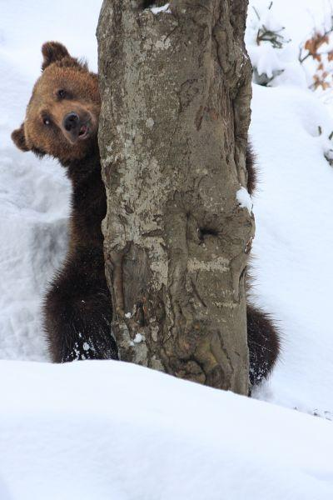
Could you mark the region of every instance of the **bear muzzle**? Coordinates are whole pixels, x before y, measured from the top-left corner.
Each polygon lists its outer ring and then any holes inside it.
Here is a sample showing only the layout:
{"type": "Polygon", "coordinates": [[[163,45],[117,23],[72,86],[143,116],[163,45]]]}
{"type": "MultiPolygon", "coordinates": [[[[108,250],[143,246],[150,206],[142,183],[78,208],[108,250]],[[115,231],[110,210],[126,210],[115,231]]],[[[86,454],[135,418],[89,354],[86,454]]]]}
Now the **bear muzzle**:
{"type": "Polygon", "coordinates": [[[74,145],[78,140],[84,140],[91,136],[92,130],[92,123],[91,116],[86,112],[82,117],[77,113],[72,111],[66,115],[63,120],[62,125],[63,131],[67,139],[74,145]]]}

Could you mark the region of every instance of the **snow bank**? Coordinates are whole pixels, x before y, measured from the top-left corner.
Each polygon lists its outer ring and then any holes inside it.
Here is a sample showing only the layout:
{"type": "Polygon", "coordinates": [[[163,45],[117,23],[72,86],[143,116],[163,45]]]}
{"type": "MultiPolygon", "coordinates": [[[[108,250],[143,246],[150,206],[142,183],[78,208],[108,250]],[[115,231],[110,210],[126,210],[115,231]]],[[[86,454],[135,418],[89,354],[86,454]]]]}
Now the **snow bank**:
{"type": "Polygon", "coordinates": [[[324,156],[329,134],[333,129],[333,121],[326,109],[312,93],[294,87],[269,89],[254,85],[253,116],[250,134],[257,155],[261,181],[254,202],[257,229],[253,247],[256,282],[255,290],[258,303],[274,315],[283,333],[282,358],[271,380],[270,393],[262,393],[265,398],[292,407],[315,412],[332,417],[333,403],[332,383],[333,377],[333,327],[331,317],[331,284],[333,280],[332,256],[333,236],[333,170],[324,156]],[[323,132],[319,136],[319,126],[323,132]]]}
{"type": "Polygon", "coordinates": [[[36,363],[0,362],[0,378],[8,381],[7,390],[1,399],[0,426],[0,476],[11,500],[61,499],[100,500],[183,500],[258,499],[327,500],[333,494],[333,467],[332,462],[333,436],[332,423],[290,410],[183,381],[143,368],[118,362],[89,361],[58,365],[36,363]]]}
{"type": "Polygon", "coordinates": [[[255,78],[258,82],[260,74],[275,78],[269,84],[272,88],[253,85],[251,138],[257,157],[260,183],[253,201],[257,227],[253,248],[256,283],[256,303],[272,314],[283,335],[281,359],[269,384],[257,390],[256,397],[333,419],[333,394],[330,387],[333,376],[333,328],[330,311],[331,284],[333,277],[331,262],[331,249],[333,241],[333,170],[326,158],[332,159],[333,143],[329,138],[333,130],[333,120],[328,108],[307,87],[307,74],[298,61],[299,44],[306,39],[315,27],[321,28],[328,15],[322,5],[309,1],[288,3],[284,0],[275,0],[271,8],[269,1],[251,0],[246,37],[250,57],[257,70],[255,78]],[[280,35],[281,48],[274,48],[270,42],[257,43],[256,36],[261,26],[280,35]]]}

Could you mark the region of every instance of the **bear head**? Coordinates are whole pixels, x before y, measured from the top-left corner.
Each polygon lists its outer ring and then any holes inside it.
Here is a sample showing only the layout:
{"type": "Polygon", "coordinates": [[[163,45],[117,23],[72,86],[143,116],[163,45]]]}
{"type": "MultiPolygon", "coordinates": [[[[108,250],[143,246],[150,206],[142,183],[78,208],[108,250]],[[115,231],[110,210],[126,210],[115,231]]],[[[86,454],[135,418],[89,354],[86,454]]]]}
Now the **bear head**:
{"type": "Polygon", "coordinates": [[[80,160],[88,156],[97,145],[97,136],[100,107],[100,99],[97,74],[89,72],[87,65],[72,57],[64,46],[57,42],[47,42],[42,47],[43,60],[41,77],[37,81],[27,108],[25,120],[19,129],[15,130],[12,134],[12,138],[17,147],[23,151],[33,151],[37,156],[49,155],[60,160],[64,166],[76,160],[80,160]]]}

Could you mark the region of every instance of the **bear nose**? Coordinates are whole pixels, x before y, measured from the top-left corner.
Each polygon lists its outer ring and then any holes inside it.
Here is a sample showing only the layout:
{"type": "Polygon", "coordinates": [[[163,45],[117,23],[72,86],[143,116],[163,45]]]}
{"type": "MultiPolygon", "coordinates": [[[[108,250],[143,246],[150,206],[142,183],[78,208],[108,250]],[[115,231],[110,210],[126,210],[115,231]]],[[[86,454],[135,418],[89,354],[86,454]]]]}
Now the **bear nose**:
{"type": "Polygon", "coordinates": [[[64,119],[63,122],[64,128],[69,132],[76,128],[77,127],[79,122],[79,117],[77,113],[72,112],[68,114],[67,114],[64,119]]]}

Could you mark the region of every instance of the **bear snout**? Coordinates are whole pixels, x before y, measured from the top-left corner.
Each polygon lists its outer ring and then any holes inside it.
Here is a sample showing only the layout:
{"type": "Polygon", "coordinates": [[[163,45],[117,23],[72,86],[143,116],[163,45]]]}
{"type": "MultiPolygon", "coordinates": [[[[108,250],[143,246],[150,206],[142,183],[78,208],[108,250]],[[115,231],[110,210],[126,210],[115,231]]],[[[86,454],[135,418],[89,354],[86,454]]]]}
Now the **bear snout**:
{"type": "Polygon", "coordinates": [[[71,132],[76,128],[78,127],[78,122],[79,124],[80,119],[77,113],[71,112],[66,115],[63,121],[63,125],[66,131],[71,132]]]}
{"type": "Polygon", "coordinates": [[[65,116],[63,120],[63,127],[66,135],[70,141],[73,145],[77,140],[83,140],[89,137],[90,133],[90,116],[85,116],[81,118],[79,114],[72,111],[65,116]]]}

